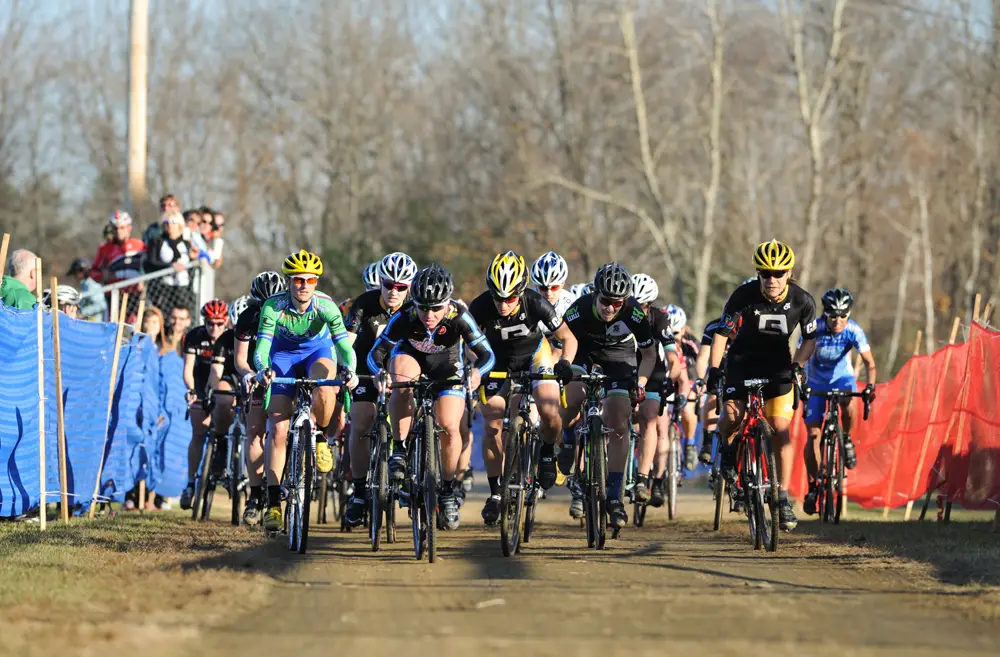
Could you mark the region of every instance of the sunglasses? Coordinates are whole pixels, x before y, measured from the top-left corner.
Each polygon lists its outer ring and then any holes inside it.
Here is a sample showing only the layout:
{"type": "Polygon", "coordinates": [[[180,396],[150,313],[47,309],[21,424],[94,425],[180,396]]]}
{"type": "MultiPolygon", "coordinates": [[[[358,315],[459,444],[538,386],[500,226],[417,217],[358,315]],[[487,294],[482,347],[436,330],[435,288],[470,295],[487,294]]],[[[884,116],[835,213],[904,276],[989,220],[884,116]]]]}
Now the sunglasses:
{"type": "Polygon", "coordinates": [[[539,292],[555,292],[559,290],[564,286],[561,285],[554,285],[550,286],[536,286],[536,290],[539,292]]]}
{"type": "Polygon", "coordinates": [[[758,270],[758,274],[760,278],[764,279],[781,278],[788,274],[788,270],[758,270]]]}
{"type": "Polygon", "coordinates": [[[616,310],[620,308],[624,305],[625,301],[624,299],[608,299],[602,296],[598,296],[597,302],[605,307],[616,310]]]}
{"type": "Polygon", "coordinates": [[[220,322],[214,321],[212,322],[208,322],[208,325],[214,328],[218,328],[226,326],[226,322],[224,321],[220,322]]]}
{"type": "Polygon", "coordinates": [[[500,303],[505,303],[507,304],[512,303],[518,299],[518,295],[514,295],[507,297],[501,297],[491,294],[491,296],[495,302],[500,303]]]}
{"type": "Polygon", "coordinates": [[[292,278],[293,283],[304,286],[305,285],[315,285],[318,281],[318,277],[312,276],[296,276],[292,278]]]}
{"type": "Polygon", "coordinates": [[[825,312],[826,317],[833,319],[845,319],[850,316],[850,312],[840,313],[835,313],[825,312]]]}
{"type": "Polygon", "coordinates": [[[430,312],[437,312],[443,310],[447,306],[447,302],[436,304],[415,304],[417,310],[425,313],[430,312]]]}
{"type": "Polygon", "coordinates": [[[382,281],[382,286],[385,290],[389,291],[402,292],[406,292],[409,288],[409,286],[405,284],[394,283],[386,281],[382,281]]]}

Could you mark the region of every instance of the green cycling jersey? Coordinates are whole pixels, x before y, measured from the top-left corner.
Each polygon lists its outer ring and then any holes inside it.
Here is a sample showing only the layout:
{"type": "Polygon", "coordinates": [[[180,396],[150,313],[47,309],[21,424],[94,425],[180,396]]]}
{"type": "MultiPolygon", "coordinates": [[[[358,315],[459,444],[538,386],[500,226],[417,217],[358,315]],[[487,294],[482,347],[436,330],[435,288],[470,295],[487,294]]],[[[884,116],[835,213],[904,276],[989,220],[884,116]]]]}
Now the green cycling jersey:
{"type": "Polygon", "coordinates": [[[272,352],[307,350],[332,340],[339,363],[355,371],[355,354],[348,338],[342,315],[337,305],[329,296],[317,291],[306,310],[300,313],[295,308],[290,291],[268,298],[261,307],[256,348],[253,356],[255,369],[261,371],[270,367],[272,352]]]}

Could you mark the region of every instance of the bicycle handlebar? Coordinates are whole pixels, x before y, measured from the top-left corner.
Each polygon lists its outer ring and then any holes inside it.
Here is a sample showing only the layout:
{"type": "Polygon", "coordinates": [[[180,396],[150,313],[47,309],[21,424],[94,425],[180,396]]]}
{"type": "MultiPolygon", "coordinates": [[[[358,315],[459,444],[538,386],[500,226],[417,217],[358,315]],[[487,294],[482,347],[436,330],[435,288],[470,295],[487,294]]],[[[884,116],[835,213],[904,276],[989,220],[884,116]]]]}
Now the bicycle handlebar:
{"type": "Polygon", "coordinates": [[[844,399],[857,398],[862,398],[864,406],[863,417],[866,421],[869,419],[871,404],[873,400],[866,390],[858,392],[858,391],[847,390],[819,391],[814,392],[807,386],[804,390],[804,397],[807,399],[812,396],[829,400],[839,401],[844,399]]]}

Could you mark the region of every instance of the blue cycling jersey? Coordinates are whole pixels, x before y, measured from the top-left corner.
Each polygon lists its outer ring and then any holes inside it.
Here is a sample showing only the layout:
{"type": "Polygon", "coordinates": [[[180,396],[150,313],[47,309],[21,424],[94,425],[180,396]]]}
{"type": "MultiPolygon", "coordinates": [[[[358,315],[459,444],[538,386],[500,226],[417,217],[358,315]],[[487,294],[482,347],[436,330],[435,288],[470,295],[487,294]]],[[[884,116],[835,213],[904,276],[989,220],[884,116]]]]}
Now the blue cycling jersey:
{"type": "Polygon", "coordinates": [[[845,329],[839,335],[832,332],[825,321],[821,319],[818,323],[815,352],[807,364],[808,385],[814,389],[819,390],[839,389],[841,385],[853,385],[855,374],[850,357],[851,350],[856,348],[859,353],[864,353],[870,350],[864,331],[854,320],[849,320],[845,329]]]}

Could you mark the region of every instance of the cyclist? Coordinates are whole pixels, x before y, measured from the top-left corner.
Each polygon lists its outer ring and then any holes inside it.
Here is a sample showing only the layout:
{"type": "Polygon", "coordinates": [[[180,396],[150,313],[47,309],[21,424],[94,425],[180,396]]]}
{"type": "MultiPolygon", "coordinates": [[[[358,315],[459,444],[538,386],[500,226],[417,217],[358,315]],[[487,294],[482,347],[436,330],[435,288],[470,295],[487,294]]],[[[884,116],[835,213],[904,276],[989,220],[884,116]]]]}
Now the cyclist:
{"type": "MultiPolygon", "coordinates": [[[[472,350],[476,358],[469,382],[471,389],[478,387],[482,376],[489,372],[495,362],[494,354],[486,338],[464,305],[452,299],[454,284],[452,275],[437,263],[419,270],[411,285],[411,300],[392,316],[387,326],[378,337],[367,359],[369,370],[376,375],[383,369],[388,369],[394,383],[415,381],[422,375],[434,382],[462,376],[464,352],[463,345],[472,350]]],[[[437,421],[444,431],[441,442],[442,488],[439,499],[439,517],[445,530],[454,530],[459,526],[460,518],[455,487],[455,479],[463,447],[460,425],[465,411],[465,391],[461,385],[439,388],[435,412],[437,421]]],[[[391,395],[389,404],[394,436],[402,438],[403,442],[398,441],[390,461],[390,473],[395,479],[403,478],[405,467],[405,438],[409,434],[413,418],[413,392],[409,389],[398,389],[391,395]]]]}
{"type": "Polygon", "coordinates": [[[266,271],[258,274],[251,282],[249,306],[239,317],[234,326],[235,344],[234,364],[245,392],[251,393],[249,411],[246,418],[247,441],[246,446],[246,460],[250,492],[243,518],[244,524],[253,525],[259,524],[266,501],[264,497],[264,438],[266,431],[266,414],[263,406],[264,390],[256,386],[255,375],[251,362],[256,346],[256,338],[260,320],[261,305],[270,297],[286,291],[285,279],[277,271],[266,271]]]}
{"type": "MultiPolygon", "coordinates": [[[[564,357],[574,358],[577,348],[577,340],[556,310],[541,293],[527,289],[528,278],[524,258],[511,251],[496,255],[488,269],[486,279],[487,290],[471,302],[468,311],[484,332],[495,353],[497,371],[508,372],[556,373],[567,384],[574,375],[569,360],[555,360],[549,343],[542,331],[541,326],[562,343],[564,357]]],[[[483,382],[487,402],[482,407],[485,429],[483,452],[490,492],[482,513],[485,524],[492,525],[499,519],[501,495],[500,482],[504,462],[505,444],[501,431],[507,410],[518,407],[519,398],[509,395],[509,382],[493,379],[483,382]]],[[[535,381],[532,386],[532,396],[540,419],[542,443],[538,471],[538,480],[543,490],[549,490],[556,482],[555,444],[563,428],[559,405],[559,390],[557,381],[535,381]]]]}
{"type": "MultiPolygon", "coordinates": [[[[647,318],[632,295],[632,279],[628,271],[616,261],[600,266],[594,278],[594,294],[585,294],[570,306],[564,319],[580,344],[573,362],[574,369],[582,373],[588,365],[598,365],[609,379],[606,383],[606,396],[603,406],[603,420],[606,428],[612,431],[608,449],[607,506],[610,523],[614,528],[623,528],[629,520],[621,496],[628,449],[629,418],[632,406],[645,400],[645,389],[657,361],[654,341],[647,318]],[[642,357],[641,365],[637,363],[636,352],[637,345],[642,357]]],[[[583,382],[573,382],[566,388],[568,409],[564,409],[563,444],[572,451],[576,436],[572,429],[587,395],[583,382]]],[[[560,467],[565,474],[571,468],[560,467]]]]}
{"type": "MultiPolygon", "coordinates": [[[[699,380],[697,363],[700,349],[700,342],[687,326],[687,316],[683,309],[673,304],[669,304],[664,309],[669,319],[670,328],[682,356],[682,365],[677,393],[686,397],[694,390],[696,394],[701,394],[697,384],[699,380]]],[[[688,470],[693,470],[697,463],[697,449],[693,441],[697,430],[698,421],[694,404],[687,403],[682,407],[681,424],[685,441],[685,461],[688,470]]]]}
{"type": "Polygon", "coordinates": [[[380,287],[380,283],[378,269],[380,262],[376,260],[376,262],[371,263],[364,269],[362,278],[366,291],[370,291],[378,289],[380,287]]]}
{"type": "MultiPolygon", "coordinates": [[[[657,344],[655,363],[646,388],[645,400],[640,402],[637,415],[638,419],[640,442],[637,476],[633,494],[638,502],[661,506],[664,500],[663,482],[666,466],[666,459],[661,465],[657,457],[660,443],[667,449],[666,441],[669,427],[669,416],[658,417],[661,395],[670,396],[676,388],[675,383],[681,375],[681,365],[669,316],[652,304],[659,295],[658,285],[652,277],[641,273],[632,276],[633,291],[632,296],[645,314],[652,334],[657,344]],[[654,459],[658,460],[653,484],[648,481],[648,476],[654,465],[654,459]]],[[[642,353],[637,351],[638,365],[642,365],[642,353]]]]}
{"type": "MultiPolygon", "coordinates": [[[[377,264],[378,289],[369,290],[356,298],[345,319],[345,325],[354,348],[359,374],[368,375],[372,373],[368,368],[367,357],[380,333],[384,330],[390,319],[406,301],[410,286],[417,272],[416,264],[406,253],[395,252],[387,255],[377,264]]],[[[363,522],[366,505],[366,481],[370,455],[370,442],[369,438],[375,419],[378,391],[375,385],[361,383],[354,391],[350,413],[351,420],[349,441],[350,459],[352,464],[353,490],[346,512],[346,522],[352,526],[358,526],[363,522]]]]}
{"type": "Polygon", "coordinates": [[[779,495],[779,527],[785,531],[797,527],[797,520],[785,490],[790,480],[794,454],[789,438],[789,427],[793,412],[793,382],[799,379],[803,366],[813,353],[816,340],[815,304],[812,296],[792,281],[791,273],[795,263],[794,253],[789,246],[776,240],[757,245],[752,261],[758,272],[758,281],[744,284],[737,288],[726,303],[720,326],[713,339],[708,387],[715,388],[722,375],[720,368],[731,334],[738,320],[742,319],[740,330],[729,346],[725,376],[726,384],[724,392],[725,413],[720,422],[719,433],[726,438],[722,461],[722,473],[731,484],[735,479],[736,451],[731,444],[745,416],[747,391],[743,385],[744,379],[767,378],[773,381],[763,389],[764,403],[763,413],[775,432],[775,459],[781,487],[779,495]],[[796,324],[801,328],[802,341],[793,359],[790,354],[788,340],[796,324]]]}
{"type": "MultiPolygon", "coordinates": [[[[865,365],[868,384],[865,392],[871,395],[876,381],[876,365],[864,331],[850,316],[855,300],[847,289],[835,288],[825,292],[821,299],[824,312],[823,321],[818,322],[815,352],[806,366],[808,385],[813,391],[826,392],[837,390],[856,390],[857,383],[849,355],[853,348],[857,350],[865,365]]],[[[817,495],[815,484],[818,468],[818,451],[826,400],[819,397],[811,397],[804,418],[809,432],[804,454],[809,490],[804,500],[803,509],[806,514],[815,514],[817,495]]],[[[855,448],[850,436],[851,429],[857,421],[857,405],[845,401],[842,406],[841,420],[844,431],[844,465],[850,470],[858,464],[855,448]]]]}
{"type": "MultiPolygon", "coordinates": [[[[72,318],[80,318],[79,308],[81,301],[81,294],[74,287],[67,285],[57,285],[56,294],[58,304],[60,312],[72,318]]],[[[51,310],[51,290],[47,288],[43,291],[41,300],[43,307],[47,310],[51,310]]]]}
{"type": "Polygon", "coordinates": [[[205,436],[209,423],[208,415],[200,400],[205,400],[207,387],[212,361],[214,344],[225,330],[228,322],[228,307],[221,299],[212,299],[202,306],[201,315],[205,324],[189,330],[183,338],[184,364],[184,381],[188,388],[187,399],[192,430],[192,439],[188,449],[188,482],[180,497],[181,508],[187,510],[191,508],[194,491],[194,480],[203,452],[205,436]]]}
{"type": "MultiPolygon", "coordinates": [[[[287,434],[291,417],[294,411],[294,386],[270,385],[274,377],[335,378],[337,362],[346,368],[345,376],[349,389],[356,385],[354,353],[350,345],[339,308],[330,297],[316,290],[317,283],[323,272],[323,263],[316,254],[302,250],[287,256],[282,265],[282,272],[286,277],[288,290],[265,301],[261,308],[254,362],[258,381],[270,387],[270,399],[265,403],[271,428],[266,447],[268,509],[264,520],[265,530],[278,531],[282,525],[280,485],[285,463],[287,434]]],[[[312,391],[313,411],[318,432],[316,450],[316,468],[321,473],[331,472],[333,465],[333,456],[327,440],[327,431],[334,414],[337,388],[325,386],[312,391]]]]}

